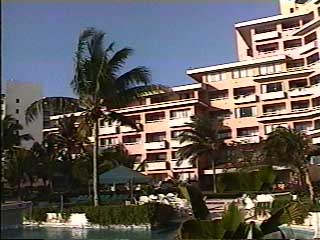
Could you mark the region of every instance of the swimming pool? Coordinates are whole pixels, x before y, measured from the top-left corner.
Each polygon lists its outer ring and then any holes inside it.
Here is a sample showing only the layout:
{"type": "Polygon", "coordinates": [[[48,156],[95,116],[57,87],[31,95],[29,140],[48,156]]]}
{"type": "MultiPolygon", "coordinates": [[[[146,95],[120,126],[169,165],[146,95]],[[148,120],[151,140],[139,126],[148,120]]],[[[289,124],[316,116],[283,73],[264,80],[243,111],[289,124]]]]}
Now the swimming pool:
{"type": "MultiPolygon", "coordinates": [[[[74,239],[87,240],[155,240],[169,240],[174,238],[175,232],[176,229],[158,231],[136,230],[103,229],[90,229],[72,228],[50,227],[25,227],[17,229],[11,229],[5,230],[1,232],[1,239],[55,239],[59,240],[65,239],[76,240],[74,239]]],[[[312,239],[314,235],[313,231],[294,229],[287,227],[282,227],[287,239],[312,239]]],[[[278,232],[267,236],[266,239],[282,239],[278,232]]]]}
{"type": "Polygon", "coordinates": [[[72,228],[50,227],[22,227],[24,228],[12,229],[8,229],[1,232],[1,239],[59,239],[57,240],[68,239],[72,240],[76,239],[87,240],[87,239],[94,240],[152,240],[173,239],[175,232],[171,230],[161,231],[134,230],[104,229],[92,229],[72,228]]]}

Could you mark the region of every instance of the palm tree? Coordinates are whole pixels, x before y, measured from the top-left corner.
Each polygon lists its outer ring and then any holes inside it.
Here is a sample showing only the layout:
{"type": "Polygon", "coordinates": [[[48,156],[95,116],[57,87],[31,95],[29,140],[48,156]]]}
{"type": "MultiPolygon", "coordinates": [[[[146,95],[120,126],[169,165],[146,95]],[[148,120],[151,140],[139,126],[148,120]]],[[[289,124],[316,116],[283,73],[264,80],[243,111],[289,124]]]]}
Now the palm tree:
{"type": "Polygon", "coordinates": [[[213,191],[216,192],[217,191],[216,184],[216,179],[215,168],[216,162],[221,155],[221,153],[225,146],[224,140],[218,137],[218,132],[221,128],[220,121],[205,116],[201,117],[192,117],[192,122],[186,125],[192,130],[183,132],[179,136],[180,143],[190,143],[183,147],[178,150],[178,154],[179,158],[178,163],[184,160],[188,159],[198,162],[204,159],[207,160],[211,159],[212,168],[213,172],[213,191]]]}
{"type": "Polygon", "coordinates": [[[94,143],[93,148],[93,177],[94,199],[94,205],[98,206],[97,160],[99,149],[98,137],[99,135],[99,118],[108,122],[116,121],[123,125],[128,125],[132,127],[137,128],[135,123],[117,112],[115,110],[125,106],[146,94],[167,89],[159,85],[150,85],[150,73],[148,69],[144,67],[137,67],[123,73],[123,68],[127,59],[134,51],[129,48],[124,48],[116,52],[114,50],[114,43],[111,43],[106,49],[104,46],[104,33],[93,28],[90,28],[83,31],[80,35],[75,56],[75,71],[71,86],[75,94],[78,98],[61,97],[45,98],[35,102],[26,110],[26,117],[29,122],[35,117],[45,104],[50,108],[59,111],[80,106],[83,110],[82,117],[87,124],[93,128],[94,143]]]}
{"type": "Polygon", "coordinates": [[[35,165],[33,164],[32,157],[32,152],[29,150],[18,147],[11,147],[13,148],[9,149],[5,155],[3,166],[4,168],[4,176],[8,181],[11,186],[16,188],[18,193],[18,196],[20,199],[21,195],[21,185],[26,179],[27,181],[28,171],[30,172],[30,170],[35,168],[35,165]]]}
{"type": "Polygon", "coordinates": [[[23,126],[22,125],[18,123],[16,119],[10,115],[6,115],[3,120],[2,118],[1,121],[1,126],[2,128],[1,139],[5,139],[5,141],[2,141],[1,148],[2,152],[7,150],[13,147],[14,146],[20,146],[22,141],[26,141],[33,140],[32,136],[29,134],[20,134],[19,130],[23,130],[23,126]]]}
{"type": "Polygon", "coordinates": [[[313,197],[313,189],[311,184],[309,180],[309,175],[307,170],[306,163],[307,157],[312,148],[311,140],[303,133],[294,129],[288,129],[283,127],[279,127],[272,131],[268,136],[264,143],[263,148],[263,155],[266,163],[276,165],[284,166],[289,167],[296,172],[299,176],[299,186],[308,186],[309,191],[311,200],[313,197]]]}
{"type": "Polygon", "coordinates": [[[66,118],[62,118],[58,120],[58,131],[56,132],[49,133],[52,137],[57,145],[59,149],[67,149],[70,154],[75,154],[85,150],[85,144],[89,144],[90,142],[88,138],[89,137],[89,133],[86,128],[82,126],[81,122],[77,124],[77,118],[73,116],[72,117],[66,118]]]}
{"type": "Polygon", "coordinates": [[[45,138],[41,144],[37,142],[33,144],[32,148],[30,149],[37,164],[37,171],[36,175],[43,180],[44,185],[48,185],[51,191],[53,191],[53,179],[55,174],[58,170],[58,166],[61,162],[57,160],[59,156],[59,153],[58,148],[54,139],[50,135],[45,137],[45,138]]]}

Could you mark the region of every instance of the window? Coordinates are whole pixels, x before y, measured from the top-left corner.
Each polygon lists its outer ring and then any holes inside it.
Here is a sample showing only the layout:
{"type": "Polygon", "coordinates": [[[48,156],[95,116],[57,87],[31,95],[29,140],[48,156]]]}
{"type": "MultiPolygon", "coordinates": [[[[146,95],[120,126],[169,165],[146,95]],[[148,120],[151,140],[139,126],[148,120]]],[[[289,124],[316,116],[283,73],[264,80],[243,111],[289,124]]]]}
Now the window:
{"type": "Polygon", "coordinates": [[[243,128],[237,129],[237,136],[240,137],[251,136],[255,136],[259,135],[259,131],[258,127],[253,127],[249,128],[243,128]]]}
{"type": "Polygon", "coordinates": [[[180,100],[185,99],[189,99],[194,98],[194,93],[192,92],[186,92],[184,93],[179,93],[179,98],[180,100]]]}
{"type": "Polygon", "coordinates": [[[274,73],[281,72],[281,65],[279,64],[267,64],[265,65],[261,65],[259,69],[260,74],[263,75],[270,74],[274,73]]]}
{"type": "Polygon", "coordinates": [[[146,122],[150,122],[161,121],[164,119],[165,119],[165,112],[156,112],[158,113],[154,113],[146,114],[146,122]]]}
{"type": "Polygon", "coordinates": [[[20,103],[20,99],[16,99],[16,103],[20,103]]]}
{"type": "Polygon", "coordinates": [[[305,109],[309,108],[309,102],[308,100],[304,100],[302,101],[296,101],[291,103],[292,110],[301,109],[305,109]]]}
{"type": "Polygon", "coordinates": [[[170,118],[173,119],[184,118],[188,118],[191,114],[191,113],[190,109],[182,109],[184,110],[179,110],[171,111],[170,114],[170,118]]]}
{"type": "Polygon", "coordinates": [[[297,131],[302,131],[311,130],[312,128],[312,122],[296,122],[298,123],[294,123],[294,129],[299,130],[297,131]]]}
{"type": "Polygon", "coordinates": [[[107,146],[117,144],[118,140],[117,142],[117,138],[104,138],[100,139],[100,146],[107,146]]]}
{"type": "Polygon", "coordinates": [[[100,128],[107,127],[112,127],[113,125],[113,124],[108,122],[103,119],[101,119],[100,118],[99,123],[100,128]]]}
{"type": "Polygon", "coordinates": [[[232,135],[231,130],[225,130],[223,131],[219,131],[217,135],[218,138],[221,139],[227,139],[232,137],[232,135]]]}
{"type": "Polygon", "coordinates": [[[136,154],[132,155],[128,155],[134,159],[134,162],[139,163],[140,163],[142,159],[142,155],[140,154],[136,154]]]}
{"type": "Polygon", "coordinates": [[[214,111],[209,114],[214,118],[217,118],[219,120],[230,119],[232,115],[232,111],[231,113],[230,109],[225,109],[227,110],[214,111]]]}
{"type": "Polygon", "coordinates": [[[104,119],[100,119],[99,124],[100,127],[104,127],[105,125],[105,120],[104,119]]]}
{"type": "Polygon", "coordinates": [[[135,143],[136,144],[140,142],[141,140],[141,136],[139,135],[131,135],[127,136],[124,136],[123,139],[123,143],[126,144],[131,144],[135,143]]]}
{"type": "Polygon", "coordinates": [[[225,90],[221,90],[209,92],[209,98],[212,100],[218,100],[227,99],[228,97],[228,91],[227,89],[225,90]]]}
{"type": "Polygon", "coordinates": [[[286,110],[286,108],[285,103],[278,103],[280,104],[276,104],[264,105],[263,108],[263,113],[280,113],[286,110]]]}
{"type": "Polygon", "coordinates": [[[265,134],[268,134],[275,130],[277,127],[283,127],[288,128],[288,124],[286,123],[281,124],[269,125],[265,126],[265,134]]]}
{"type": "Polygon", "coordinates": [[[147,154],[147,160],[150,161],[165,161],[167,158],[167,154],[165,153],[149,153],[151,154],[147,154]]]}
{"type": "Polygon", "coordinates": [[[278,83],[274,83],[266,84],[262,85],[262,93],[266,93],[273,92],[282,91],[282,86],[281,82],[276,82],[278,83]]]}
{"type": "Polygon", "coordinates": [[[232,71],[232,75],[233,79],[235,79],[240,78],[253,76],[253,69],[251,68],[239,68],[241,69],[236,69],[232,71]]]}
{"type": "Polygon", "coordinates": [[[175,151],[171,153],[171,159],[173,159],[174,160],[179,158],[178,153],[179,152],[175,151]]]}
{"type": "Polygon", "coordinates": [[[227,78],[226,72],[217,72],[219,73],[214,73],[207,75],[207,81],[210,82],[215,82],[220,81],[228,79],[227,78]]]}
{"type": "Polygon", "coordinates": [[[172,131],[171,134],[171,138],[174,139],[178,138],[180,134],[184,132],[184,130],[180,130],[178,131],[172,131]]]}
{"type": "Polygon", "coordinates": [[[257,51],[260,53],[265,53],[275,51],[279,49],[278,43],[271,43],[269,44],[265,44],[256,46],[257,51]]]}
{"type": "Polygon", "coordinates": [[[147,142],[159,142],[165,140],[166,136],[166,133],[165,132],[161,132],[159,133],[151,133],[147,134],[147,142]]]}
{"type": "Polygon", "coordinates": [[[19,120],[16,120],[16,124],[19,124],[19,120]]]}
{"type": "Polygon", "coordinates": [[[235,111],[236,118],[250,117],[258,115],[257,114],[257,108],[255,107],[245,107],[243,108],[237,108],[235,111]]]}
{"type": "Polygon", "coordinates": [[[19,114],[20,110],[19,112],[19,109],[16,109],[15,113],[16,111],[16,114],[19,114]]]}
{"type": "Polygon", "coordinates": [[[320,60],[319,53],[315,53],[315,54],[310,55],[312,56],[307,57],[307,63],[308,65],[319,61],[320,60]]]}

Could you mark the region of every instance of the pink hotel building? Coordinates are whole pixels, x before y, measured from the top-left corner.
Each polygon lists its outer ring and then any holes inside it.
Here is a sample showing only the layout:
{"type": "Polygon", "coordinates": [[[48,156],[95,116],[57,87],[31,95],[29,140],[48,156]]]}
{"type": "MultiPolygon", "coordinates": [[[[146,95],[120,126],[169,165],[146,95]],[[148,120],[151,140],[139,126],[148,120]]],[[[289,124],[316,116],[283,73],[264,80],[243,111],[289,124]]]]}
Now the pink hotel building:
{"type": "MultiPolygon", "coordinates": [[[[289,0],[280,0],[280,15],[243,22],[235,24],[238,58],[237,62],[186,70],[187,75],[198,83],[171,88],[175,94],[161,94],[148,96],[140,101],[118,111],[143,124],[143,131],[137,132],[129,127],[115,124],[109,125],[101,120],[100,125],[100,150],[114,144],[123,143],[131,155],[135,155],[137,160],[136,167],[139,161],[146,160],[147,164],[144,172],[159,180],[173,177],[183,179],[197,179],[200,175],[213,173],[208,166],[198,169],[187,161],[177,166],[177,151],[182,145],[177,141],[177,137],[181,131],[187,130],[186,123],[190,122],[190,117],[194,115],[214,115],[223,120],[225,128],[221,130],[220,135],[227,143],[234,141],[250,144],[258,143],[277,126],[283,126],[303,130],[312,140],[314,144],[320,144],[320,54],[319,50],[320,38],[320,0],[299,1],[289,0]]],[[[64,116],[58,115],[50,118],[54,121],[64,116]]],[[[51,128],[43,131],[55,130],[51,128]]]]}

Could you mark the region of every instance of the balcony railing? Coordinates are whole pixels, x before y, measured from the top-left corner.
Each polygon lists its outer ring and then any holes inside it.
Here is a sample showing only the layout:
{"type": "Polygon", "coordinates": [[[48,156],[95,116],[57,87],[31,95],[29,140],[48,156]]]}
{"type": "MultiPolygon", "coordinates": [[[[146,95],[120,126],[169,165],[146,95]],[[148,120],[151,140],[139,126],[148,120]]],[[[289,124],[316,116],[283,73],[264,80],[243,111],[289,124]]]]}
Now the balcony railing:
{"type": "Polygon", "coordinates": [[[181,164],[177,164],[178,162],[178,161],[173,159],[172,161],[171,159],[171,168],[176,169],[181,169],[192,168],[194,167],[192,163],[191,164],[189,160],[184,160],[179,163],[181,164]]]}
{"type": "Polygon", "coordinates": [[[120,131],[123,133],[132,132],[137,131],[135,129],[129,126],[120,126],[120,131]]]}
{"type": "Polygon", "coordinates": [[[117,131],[118,127],[114,126],[110,127],[100,127],[99,130],[99,134],[103,135],[104,134],[113,134],[117,133],[117,131]]]}
{"type": "Polygon", "coordinates": [[[253,41],[260,41],[270,39],[276,38],[280,37],[280,33],[277,31],[269,31],[271,32],[267,32],[253,35],[253,41]]]}
{"type": "Polygon", "coordinates": [[[301,54],[303,54],[307,52],[317,48],[318,46],[318,41],[316,40],[314,41],[313,41],[303,46],[302,46],[298,49],[298,53],[301,54]]]}
{"type": "Polygon", "coordinates": [[[153,161],[151,162],[147,161],[146,164],[145,170],[149,171],[158,170],[166,170],[167,168],[167,162],[165,161],[153,161]]]}
{"type": "Polygon", "coordinates": [[[257,100],[257,95],[243,95],[241,96],[235,97],[234,99],[234,103],[237,104],[245,103],[256,102],[257,100]]]}
{"type": "Polygon", "coordinates": [[[271,112],[261,114],[263,115],[258,116],[258,121],[265,121],[282,119],[291,118],[302,117],[311,116],[315,114],[320,113],[320,106],[315,106],[311,108],[307,108],[295,109],[290,111],[286,111],[286,110],[271,112]]]}
{"type": "Polygon", "coordinates": [[[315,84],[317,85],[313,85],[299,88],[291,89],[289,90],[288,94],[290,97],[294,97],[301,96],[310,95],[320,93],[320,84],[315,84]]]}
{"type": "Polygon", "coordinates": [[[173,148],[178,148],[183,147],[191,143],[189,142],[180,143],[180,141],[176,139],[172,139],[170,142],[170,147],[173,148]]]}
{"type": "Polygon", "coordinates": [[[313,138],[312,141],[313,144],[320,144],[320,137],[315,137],[317,138],[313,138]]]}
{"type": "Polygon", "coordinates": [[[175,127],[182,126],[186,125],[186,124],[191,122],[191,117],[185,117],[183,118],[171,118],[169,121],[169,126],[171,127],[175,127]]]}
{"type": "Polygon", "coordinates": [[[265,51],[259,51],[258,54],[260,56],[271,56],[272,55],[279,54],[279,49],[275,49],[277,50],[265,51]]]}
{"type": "Polygon", "coordinates": [[[260,99],[263,101],[268,100],[278,99],[285,98],[285,93],[282,91],[278,91],[274,92],[264,93],[260,95],[260,99]]]}
{"type": "Polygon", "coordinates": [[[260,137],[257,135],[253,136],[241,136],[236,138],[236,141],[242,143],[246,144],[246,143],[250,144],[251,143],[259,143],[260,141],[260,137]]]}
{"type": "Polygon", "coordinates": [[[152,150],[161,149],[165,149],[166,147],[166,141],[164,140],[162,141],[152,142],[148,142],[144,143],[144,146],[146,150],[152,150]]]}
{"type": "Polygon", "coordinates": [[[306,112],[310,110],[310,108],[308,107],[304,107],[306,108],[296,108],[291,110],[291,113],[302,112],[306,112]]]}

